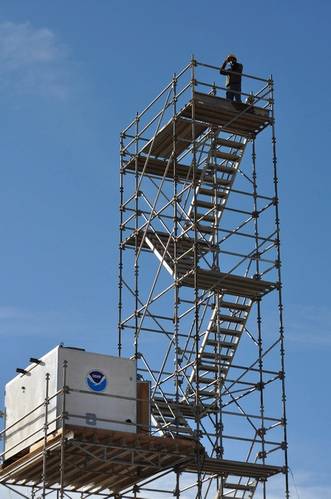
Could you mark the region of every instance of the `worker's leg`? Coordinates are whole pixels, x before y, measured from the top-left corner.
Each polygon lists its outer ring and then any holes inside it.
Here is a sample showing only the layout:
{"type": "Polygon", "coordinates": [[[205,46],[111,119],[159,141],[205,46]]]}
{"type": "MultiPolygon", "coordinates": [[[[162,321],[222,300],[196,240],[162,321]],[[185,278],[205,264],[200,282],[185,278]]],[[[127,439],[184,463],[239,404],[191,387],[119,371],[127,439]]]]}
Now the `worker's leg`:
{"type": "Polygon", "coordinates": [[[226,93],[226,99],[232,101],[233,101],[235,94],[231,91],[228,90],[226,93]]]}
{"type": "Polygon", "coordinates": [[[241,99],[241,89],[239,88],[235,88],[234,91],[235,91],[234,94],[234,100],[237,102],[242,102],[241,99]]]}

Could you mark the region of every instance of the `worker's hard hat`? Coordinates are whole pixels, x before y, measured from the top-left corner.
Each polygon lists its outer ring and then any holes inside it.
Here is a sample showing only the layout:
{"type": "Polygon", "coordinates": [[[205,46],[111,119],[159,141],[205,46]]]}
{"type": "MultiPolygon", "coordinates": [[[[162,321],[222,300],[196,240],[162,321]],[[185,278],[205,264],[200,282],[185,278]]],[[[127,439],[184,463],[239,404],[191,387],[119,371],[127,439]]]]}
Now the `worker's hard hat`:
{"type": "Polygon", "coordinates": [[[232,60],[230,59],[237,61],[237,58],[235,54],[229,54],[227,58],[227,60],[232,60]]]}

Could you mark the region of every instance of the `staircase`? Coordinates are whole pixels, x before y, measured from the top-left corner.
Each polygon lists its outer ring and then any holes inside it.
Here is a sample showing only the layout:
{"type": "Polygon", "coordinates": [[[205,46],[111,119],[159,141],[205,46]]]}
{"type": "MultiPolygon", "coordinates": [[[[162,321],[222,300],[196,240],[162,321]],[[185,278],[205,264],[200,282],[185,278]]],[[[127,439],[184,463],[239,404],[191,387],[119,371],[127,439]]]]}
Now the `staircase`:
{"type": "Polygon", "coordinates": [[[191,387],[199,386],[197,393],[201,403],[211,402],[219,397],[219,391],[223,383],[226,378],[245,327],[253,301],[244,297],[238,296],[230,301],[225,301],[222,295],[218,297],[219,307],[214,309],[212,316],[203,337],[199,351],[197,361],[192,369],[186,395],[187,399],[195,399],[196,393],[191,387]]]}
{"type": "Polygon", "coordinates": [[[177,436],[189,438],[194,438],[194,433],[187,420],[189,416],[193,415],[192,411],[187,411],[186,408],[190,406],[185,407],[181,404],[158,397],[153,399],[151,411],[154,425],[161,431],[161,433],[167,436],[177,436]]]}
{"type": "MultiPolygon", "coordinates": [[[[199,288],[212,294],[218,306],[213,309],[207,328],[201,337],[199,352],[195,363],[186,374],[188,381],[185,394],[179,406],[168,400],[153,400],[152,415],[156,426],[166,435],[179,435],[192,436],[193,432],[183,413],[183,406],[193,404],[197,394],[202,407],[200,417],[207,413],[203,408],[206,404],[210,407],[214,407],[233,360],[246,324],[254,300],[272,288],[273,283],[269,283],[231,274],[222,274],[217,266],[202,268],[206,260],[217,246],[218,229],[248,141],[245,136],[219,132],[216,136],[213,131],[213,136],[204,160],[195,173],[199,183],[191,194],[188,208],[184,206],[182,211],[188,215],[184,221],[182,233],[175,239],[170,233],[148,229],[139,231],[138,242],[151,251],[174,279],[183,286],[194,287],[194,244],[196,243],[198,258],[197,280],[199,288]],[[197,230],[197,239],[195,239],[195,226],[197,230]]],[[[153,157],[150,161],[150,171],[155,175],[163,175],[165,163],[153,157]]],[[[154,143],[155,153],[166,157],[172,153],[169,145],[162,154],[161,146],[162,142],[156,139],[154,143]]],[[[177,174],[188,179],[192,173],[187,166],[177,165],[177,174]]],[[[130,245],[134,245],[134,237],[130,236],[125,243],[130,245]]],[[[208,137],[205,126],[199,131],[208,137]]],[[[165,135],[166,126],[159,134],[165,135]]],[[[140,168],[146,168],[142,159],[140,168]]],[[[146,145],[143,152],[147,152],[146,145]]]]}
{"type": "Polygon", "coordinates": [[[190,220],[197,225],[197,230],[202,236],[205,235],[211,241],[216,234],[220,220],[243,155],[247,143],[247,139],[240,136],[229,136],[232,138],[222,138],[219,136],[214,139],[198,185],[195,190],[188,213],[190,220]]]}
{"type": "MultiPolygon", "coordinates": [[[[145,243],[171,275],[175,278],[182,278],[183,285],[190,285],[194,261],[193,248],[194,240],[190,233],[194,231],[195,223],[198,231],[198,253],[201,260],[210,250],[212,245],[217,243],[217,230],[243,156],[247,142],[245,137],[226,134],[225,138],[219,134],[212,140],[211,147],[203,166],[199,172],[199,180],[191,199],[188,211],[188,219],[185,230],[186,234],[179,237],[176,242],[169,234],[150,231],[145,234],[145,243]],[[188,226],[192,231],[187,231],[188,226]],[[177,260],[175,265],[175,255],[177,260]]],[[[198,386],[198,396],[201,403],[212,403],[219,397],[220,377],[224,382],[233,359],[246,324],[253,301],[246,296],[242,296],[237,292],[227,300],[225,292],[220,295],[215,290],[219,304],[218,310],[214,309],[207,328],[202,338],[199,353],[196,364],[192,367],[186,393],[187,400],[192,400],[196,395],[195,387],[198,386]]],[[[155,405],[153,411],[156,425],[169,431],[182,429],[185,433],[189,433],[189,428],[184,423],[185,419],[178,412],[174,413],[168,406],[166,413],[155,405]]]]}

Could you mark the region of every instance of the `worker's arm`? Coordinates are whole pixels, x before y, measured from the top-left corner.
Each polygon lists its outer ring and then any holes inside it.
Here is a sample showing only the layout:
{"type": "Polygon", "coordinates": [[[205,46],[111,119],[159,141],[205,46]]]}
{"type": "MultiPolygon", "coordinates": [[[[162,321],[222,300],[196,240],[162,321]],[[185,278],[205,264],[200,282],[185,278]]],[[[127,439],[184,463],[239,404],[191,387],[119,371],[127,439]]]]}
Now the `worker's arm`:
{"type": "Polygon", "coordinates": [[[228,62],[227,58],[223,63],[220,69],[220,74],[225,75],[229,72],[225,69],[228,62]]]}

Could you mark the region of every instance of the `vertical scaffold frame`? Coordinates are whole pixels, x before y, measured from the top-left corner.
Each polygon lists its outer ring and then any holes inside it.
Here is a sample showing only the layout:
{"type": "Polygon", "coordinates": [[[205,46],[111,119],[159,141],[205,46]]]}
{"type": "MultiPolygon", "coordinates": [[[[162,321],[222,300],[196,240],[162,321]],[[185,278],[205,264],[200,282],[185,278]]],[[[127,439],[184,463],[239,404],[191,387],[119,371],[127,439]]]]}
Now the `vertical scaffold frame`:
{"type": "Polygon", "coordinates": [[[196,460],[191,469],[176,469],[166,479],[157,477],[135,487],[127,497],[164,497],[229,498],[268,497],[269,491],[277,490],[279,497],[289,498],[287,447],[283,309],[281,273],[278,183],[274,106],[274,84],[272,79],[243,74],[245,92],[240,92],[241,102],[231,102],[222,97],[226,89],[219,85],[219,68],[193,59],[121,133],[119,304],[118,354],[137,358],[139,376],[151,383],[152,405],[152,434],[174,439],[182,436],[196,442],[196,460]],[[253,463],[262,467],[278,465],[278,479],[255,474],[248,469],[253,463]],[[260,143],[262,162],[258,161],[257,149],[260,143]],[[222,463],[237,463],[227,469],[222,463]],[[241,471],[246,464],[248,472],[241,471]]]}
{"type": "MultiPolygon", "coordinates": [[[[281,269],[279,206],[273,80],[242,74],[245,92],[239,92],[241,103],[224,99],[218,67],[199,62],[192,58],[190,62],[128,126],[121,134],[119,295],[118,355],[137,359],[138,383],[150,387],[151,423],[126,421],[128,432],[70,425],[71,418],[86,419],[87,414],[69,414],[67,401],[70,396],[90,396],[90,392],[68,386],[67,370],[72,367],[64,360],[61,387],[54,393],[50,391],[50,375],[45,376],[44,401],[14,424],[0,431],[3,440],[29,419],[37,418],[41,426],[19,443],[1,453],[0,484],[18,497],[38,499],[52,498],[157,499],[172,497],[179,499],[265,499],[269,497],[290,497],[288,475],[284,332],[281,269]],[[55,415],[50,409],[56,398],[59,413],[55,415]],[[37,441],[28,445],[34,435],[37,441]],[[23,449],[12,455],[15,448],[23,449]]],[[[115,423],[108,413],[94,423],[115,423]]],[[[147,397],[138,395],[136,402],[146,406],[147,397]]]]}

